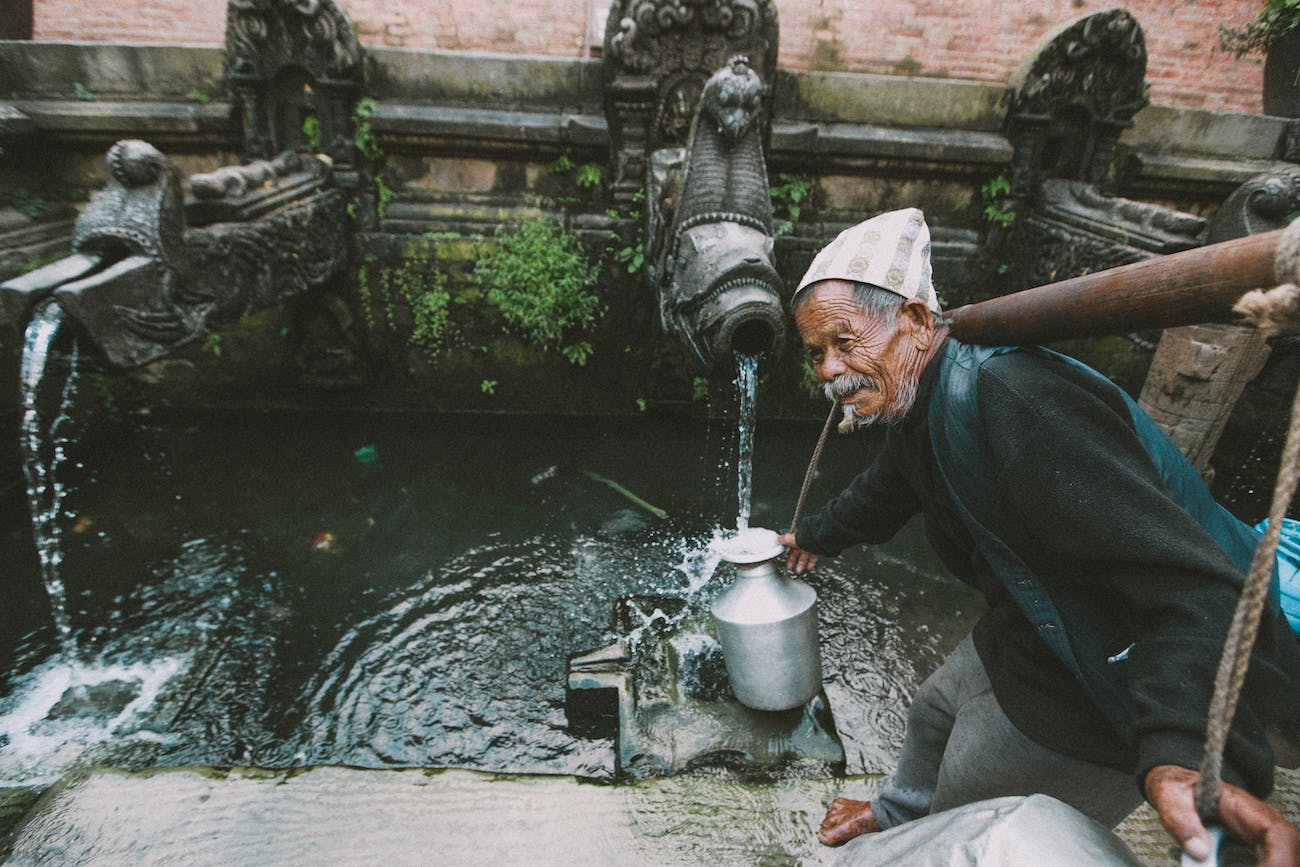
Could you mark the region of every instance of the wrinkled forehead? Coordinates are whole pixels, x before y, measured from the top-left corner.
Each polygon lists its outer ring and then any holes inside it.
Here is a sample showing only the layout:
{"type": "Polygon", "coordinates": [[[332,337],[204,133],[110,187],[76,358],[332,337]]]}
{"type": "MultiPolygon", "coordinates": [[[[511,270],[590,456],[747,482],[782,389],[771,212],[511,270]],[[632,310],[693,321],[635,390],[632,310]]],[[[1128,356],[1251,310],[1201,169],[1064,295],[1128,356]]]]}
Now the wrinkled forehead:
{"type": "Polygon", "coordinates": [[[832,338],[843,332],[858,334],[874,332],[885,326],[884,318],[879,314],[866,308],[856,294],[854,286],[847,281],[822,281],[806,289],[807,296],[802,298],[794,311],[795,323],[805,343],[832,338]]]}

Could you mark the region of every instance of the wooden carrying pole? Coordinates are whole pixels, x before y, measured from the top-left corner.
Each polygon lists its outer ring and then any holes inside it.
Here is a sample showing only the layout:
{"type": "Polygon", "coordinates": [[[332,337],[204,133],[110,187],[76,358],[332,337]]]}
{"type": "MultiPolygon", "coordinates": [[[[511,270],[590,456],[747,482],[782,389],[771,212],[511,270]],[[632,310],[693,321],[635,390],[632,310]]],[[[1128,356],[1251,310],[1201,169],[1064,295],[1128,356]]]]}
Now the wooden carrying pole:
{"type": "Polygon", "coordinates": [[[1232,306],[1245,292],[1293,281],[1296,275],[1279,273],[1275,263],[1282,237],[1300,224],[1300,220],[1293,226],[1150,259],[1049,284],[950,310],[953,335],[964,342],[991,345],[1038,344],[1064,339],[1161,329],[1199,323],[1232,321],[1232,306]]]}

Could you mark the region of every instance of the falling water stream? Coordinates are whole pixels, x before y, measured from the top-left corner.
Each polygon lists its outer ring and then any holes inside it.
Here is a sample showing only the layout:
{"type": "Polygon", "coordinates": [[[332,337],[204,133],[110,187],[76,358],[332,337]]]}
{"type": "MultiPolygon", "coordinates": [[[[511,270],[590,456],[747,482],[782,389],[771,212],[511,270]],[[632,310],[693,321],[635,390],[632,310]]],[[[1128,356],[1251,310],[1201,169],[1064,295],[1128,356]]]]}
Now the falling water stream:
{"type": "Polygon", "coordinates": [[[65,458],[70,417],[69,411],[76,389],[76,349],[74,344],[54,420],[46,425],[38,404],[53,346],[63,320],[62,309],[54,304],[46,304],[35,315],[26,330],[21,364],[23,465],[30,513],[43,584],[48,595],[54,624],[66,659],[72,660],[74,647],[61,568],[62,555],[60,510],[66,488],[59,480],[59,467],[65,458]]]}
{"type": "Polygon", "coordinates": [[[754,434],[757,398],[757,375],[759,356],[739,354],[736,356],[737,370],[735,384],[738,395],[738,427],[736,463],[737,473],[738,508],[736,524],[737,531],[748,529],[752,507],[754,434]]]}

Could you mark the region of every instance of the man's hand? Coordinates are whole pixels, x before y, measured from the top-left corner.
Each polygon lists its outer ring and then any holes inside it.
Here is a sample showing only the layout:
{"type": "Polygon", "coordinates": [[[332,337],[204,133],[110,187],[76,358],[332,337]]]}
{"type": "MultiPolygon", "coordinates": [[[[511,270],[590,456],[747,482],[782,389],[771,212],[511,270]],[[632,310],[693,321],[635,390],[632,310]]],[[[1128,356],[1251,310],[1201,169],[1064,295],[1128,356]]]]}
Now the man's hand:
{"type": "MultiPolygon", "coordinates": [[[[1222,782],[1217,817],[1227,830],[1253,849],[1259,865],[1270,867],[1296,867],[1300,862],[1300,833],[1284,819],[1276,809],[1237,786],[1222,782]]],[[[1186,853],[1199,860],[1205,860],[1212,852],[1211,840],[1196,811],[1194,789],[1200,777],[1199,772],[1173,765],[1161,765],[1151,769],[1143,782],[1147,799],[1156,810],[1164,827],[1186,853]]]]}
{"type": "Polygon", "coordinates": [[[792,531],[778,536],[778,542],[788,548],[786,566],[797,575],[813,570],[819,559],[819,555],[803,550],[797,546],[795,535],[792,531]]]}

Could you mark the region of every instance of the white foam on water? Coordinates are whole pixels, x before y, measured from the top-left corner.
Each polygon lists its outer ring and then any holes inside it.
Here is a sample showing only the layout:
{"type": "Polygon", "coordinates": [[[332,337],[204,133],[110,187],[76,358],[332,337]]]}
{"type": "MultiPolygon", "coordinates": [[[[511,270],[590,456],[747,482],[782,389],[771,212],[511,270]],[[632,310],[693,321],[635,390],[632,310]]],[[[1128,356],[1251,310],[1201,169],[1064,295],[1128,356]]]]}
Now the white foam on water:
{"type": "Polygon", "coordinates": [[[189,657],[169,657],[142,663],[64,663],[59,656],[31,671],[16,684],[12,693],[0,702],[0,787],[52,783],[90,748],[109,741],[136,740],[161,743],[163,736],[146,728],[147,714],[168,682],[189,665],[189,657]],[[91,687],[116,681],[134,686],[136,696],[112,716],[80,715],[48,720],[48,716],[70,688],[91,687]]]}

